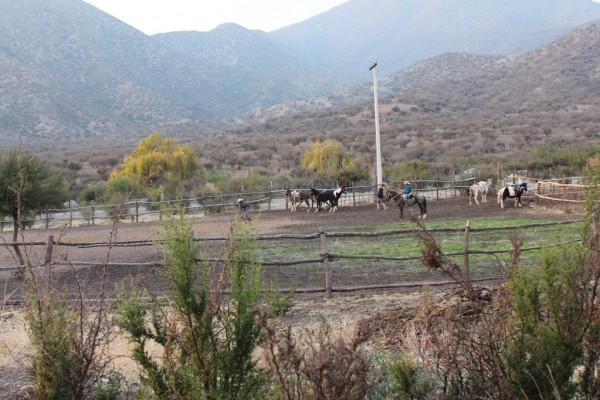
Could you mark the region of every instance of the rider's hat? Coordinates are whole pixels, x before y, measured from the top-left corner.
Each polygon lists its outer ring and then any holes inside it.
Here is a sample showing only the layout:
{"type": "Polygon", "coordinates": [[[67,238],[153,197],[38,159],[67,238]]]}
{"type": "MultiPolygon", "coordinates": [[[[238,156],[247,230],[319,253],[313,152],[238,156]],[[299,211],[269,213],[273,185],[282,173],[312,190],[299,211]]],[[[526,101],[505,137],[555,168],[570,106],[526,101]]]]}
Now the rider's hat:
{"type": "Polygon", "coordinates": [[[408,181],[404,181],[404,185],[408,185],[411,183],[408,181]]]}
{"type": "Polygon", "coordinates": [[[238,203],[239,203],[243,201],[243,200],[244,199],[240,198],[235,202],[238,203]]]}

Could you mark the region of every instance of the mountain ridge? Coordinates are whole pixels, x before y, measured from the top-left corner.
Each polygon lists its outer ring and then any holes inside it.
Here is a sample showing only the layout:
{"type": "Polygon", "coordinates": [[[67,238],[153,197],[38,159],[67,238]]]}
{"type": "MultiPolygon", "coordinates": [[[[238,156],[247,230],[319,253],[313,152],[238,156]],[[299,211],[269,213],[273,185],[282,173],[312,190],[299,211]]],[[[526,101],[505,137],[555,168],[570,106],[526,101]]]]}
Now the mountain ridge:
{"type": "MultiPolygon", "coordinates": [[[[316,96],[334,92],[332,105],[341,106],[347,97],[356,97],[357,92],[366,99],[371,76],[368,68],[374,60],[367,54],[351,62],[360,69],[359,83],[345,75],[344,49],[348,47],[374,49],[370,39],[378,35],[387,43],[397,43],[396,36],[413,39],[418,32],[413,29],[427,20],[427,26],[438,24],[442,29],[422,37],[445,37],[440,32],[454,27],[439,15],[442,1],[426,0],[427,10],[408,1],[381,1],[375,22],[386,20],[363,32],[361,42],[353,41],[364,21],[353,18],[357,10],[368,9],[374,0],[352,0],[312,19],[289,27],[307,29],[317,21],[335,22],[345,18],[345,23],[327,23],[314,31],[319,38],[319,57],[304,54],[279,36],[286,31],[266,33],[228,24],[206,33],[184,32],[149,36],[80,0],[30,0],[23,2],[0,0],[0,105],[0,136],[7,145],[22,141],[33,146],[43,142],[65,147],[65,143],[134,140],[162,128],[169,132],[183,129],[182,135],[204,135],[243,120],[242,113],[292,101],[305,103],[316,96]],[[337,29],[337,34],[321,34],[337,29]],[[354,24],[352,33],[344,30],[354,24]],[[409,29],[412,35],[402,36],[409,29]]],[[[550,0],[549,4],[557,9],[573,10],[552,26],[572,26],[584,11],[600,9],[600,5],[587,0],[574,0],[567,9],[564,0],[550,0]]],[[[383,72],[391,66],[383,58],[378,65],[382,95],[402,90],[402,86],[387,86],[386,78],[399,70],[383,72]]],[[[402,47],[386,47],[382,45],[377,50],[392,56],[402,53],[402,47]]],[[[549,11],[538,20],[525,22],[530,25],[545,24],[554,15],[549,11]]],[[[475,19],[476,12],[462,4],[466,14],[460,18],[475,19]]],[[[428,48],[431,42],[412,40],[412,47],[428,48]]],[[[505,13],[515,12],[516,1],[510,0],[505,13]]],[[[527,0],[528,8],[535,8],[541,0],[527,0]]],[[[522,26],[517,32],[527,31],[527,26],[522,26]]],[[[534,16],[524,14],[521,20],[534,16]]],[[[519,46],[529,46],[524,40],[519,46]]],[[[595,11],[587,16],[593,19],[595,11]]],[[[364,20],[372,17],[365,13],[364,20]]]]}

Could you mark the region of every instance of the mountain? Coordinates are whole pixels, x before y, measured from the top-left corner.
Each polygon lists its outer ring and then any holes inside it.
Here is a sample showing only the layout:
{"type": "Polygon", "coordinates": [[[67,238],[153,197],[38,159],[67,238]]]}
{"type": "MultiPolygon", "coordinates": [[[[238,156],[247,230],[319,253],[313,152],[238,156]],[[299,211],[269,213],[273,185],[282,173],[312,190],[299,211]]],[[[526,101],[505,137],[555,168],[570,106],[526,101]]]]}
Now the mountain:
{"type": "Polygon", "coordinates": [[[397,96],[397,100],[414,102],[423,99],[433,102],[451,104],[455,112],[480,110],[489,113],[500,112],[504,113],[549,112],[583,104],[595,103],[600,100],[600,24],[590,24],[573,31],[545,46],[505,61],[492,64],[459,79],[451,79],[440,82],[431,82],[397,96]]]}
{"type": "Polygon", "coordinates": [[[587,0],[506,0],[502,2],[487,0],[352,0],[307,21],[270,33],[249,30],[233,24],[225,24],[209,32],[177,32],[148,36],[81,0],[0,0],[0,138],[5,146],[14,144],[20,139],[30,147],[67,147],[73,144],[129,145],[155,131],[187,137],[206,136],[227,127],[264,119],[256,114],[268,107],[281,112],[316,110],[321,106],[336,107],[367,100],[372,94],[369,66],[378,58],[381,96],[385,96],[436,81],[445,76],[456,79],[472,69],[493,61],[497,55],[512,55],[546,42],[584,21],[600,18],[600,4],[587,0]],[[401,69],[425,60],[434,64],[417,71],[401,69]],[[455,55],[445,60],[437,56],[450,52],[455,55]]]}
{"type": "MultiPolygon", "coordinates": [[[[439,174],[449,174],[475,159],[512,166],[516,169],[527,164],[535,148],[547,145],[558,147],[598,145],[600,139],[600,24],[589,24],[570,32],[547,45],[515,57],[499,57],[447,54],[423,61],[385,79],[386,87],[398,87],[398,91],[379,98],[382,157],[385,166],[418,160],[433,167],[445,168],[439,174]]],[[[208,158],[209,163],[235,167],[260,165],[273,171],[289,168],[286,172],[292,174],[301,161],[305,150],[317,140],[335,139],[343,143],[356,159],[373,159],[374,125],[373,99],[349,103],[345,106],[332,106],[336,96],[318,98],[324,107],[312,109],[293,103],[262,109],[237,127],[226,130],[211,140],[193,141],[194,145],[203,150],[200,154],[208,154],[208,149],[218,148],[218,159],[208,158]],[[257,156],[245,149],[253,149],[257,156]]],[[[574,172],[582,166],[574,166],[574,172]]]]}
{"type": "MultiPolygon", "coordinates": [[[[493,64],[499,63],[506,60],[506,57],[496,56],[477,55],[462,53],[447,53],[441,55],[425,59],[386,77],[378,81],[378,96],[383,97],[425,85],[441,81],[444,82],[458,79],[493,64]]],[[[357,104],[373,101],[373,81],[347,89],[309,98],[280,103],[272,106],[257,108],[235,116],[236,124],[249,124],[262,123],[274,118],[301,113],[323,111],[335,108],[341,108],[357,104]]]]}
{"type": "Polygon", "coordinates": [[[331,88],[341,86],[344,78],[328,69],[305,61],[296,57],[281,46],[265,32],[247,29],[235,24],[223,24],[209,32],[175,32],[152,35],[152,40],[189,57],[202,65],[220,65],[242,74],[243,82],[258,80],[262,86],[259,91],[260,95],[256,98],[271,103],[287,100],[291,94],[294,97],[307,97],[319,92],[318,88],[326,87],[331,88]]]}
{"type": "Polygon", "coordinates": [[[600,18],[600,4],[589,0],[418,0],[352,0],[305,21],[271,32],[273,37],[292,49],[294,53],[316,61],[323,65],[334,65],[338,71],[350,75],[358,82],[368,80],[370,76],[368,69],[374,60],[378,62],[381,75],[385,76],[424,59],[444,53],[453,52],[493,55],[514,55],[539,47],[577,27],[587,22],[600,18]]]}
{"type": "Polygon", "coordinates": [[[330,87],[336,87],[331,74],[319,74],[319,68],[314,70],[280,50],[264,32],[251,31],[232,25],[223,26],[207,35],[212,51],[199,47],[202,57],[189,53],[178,43],[187,42],[193,46],[199,33],[182,33],[150,37],[80,0],[30,0],[24,1],[0,0],[0,117],[0,135],[10,137],[20,136],[26,140],[51,139],[58,136],[74,138],[102,135],[112,139],[137,128],[144,129],[164,121],[203,120],[236,113],[251,108],[325,92],[323,82],[327,81],[330,87]],[[219,46],[225,43],[229,46],[228,54],[219,53],[219,46]],[[228,62],[241,54],[243,59],[236,63],[228,62]],[[262,70],[257,67],[261,63],[271,66],[262,70]],[[248,50],[249,54],[238,53],[242,47],[248,50]],[[237,42],[240,46],[232,47],[237,42]]]}

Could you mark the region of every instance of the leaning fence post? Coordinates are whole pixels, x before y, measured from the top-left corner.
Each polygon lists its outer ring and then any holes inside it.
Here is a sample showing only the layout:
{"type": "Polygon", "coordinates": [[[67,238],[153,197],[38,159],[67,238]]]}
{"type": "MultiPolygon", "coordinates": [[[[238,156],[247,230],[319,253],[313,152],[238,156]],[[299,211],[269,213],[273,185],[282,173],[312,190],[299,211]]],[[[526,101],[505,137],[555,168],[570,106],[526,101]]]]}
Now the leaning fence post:
{"type": "Polygon", "coordinates": [[[331,298],[331,292],[330,273],[329,260],[329,256],[327,252],[326,242],[326,238],[325,233],[322,228],[319,228],[319,233],[321,244],[321,256],[323,260],[324,266],[325,284],[325,288],[326,298],[331,298]]]}

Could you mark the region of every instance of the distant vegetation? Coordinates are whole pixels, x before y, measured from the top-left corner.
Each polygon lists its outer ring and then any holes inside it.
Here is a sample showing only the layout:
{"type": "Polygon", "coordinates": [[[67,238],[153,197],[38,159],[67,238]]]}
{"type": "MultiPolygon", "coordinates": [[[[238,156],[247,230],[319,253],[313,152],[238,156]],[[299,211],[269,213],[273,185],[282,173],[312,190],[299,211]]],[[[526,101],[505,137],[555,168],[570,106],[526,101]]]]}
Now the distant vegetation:
{"type": "MultiPolygon", "coordinates": [[[[538,50],[510,59],[469,57],[458,54],[441,56],[416,65],[383,84],[390,95],[379,98],[379,113],[384,179],[402,179],[409,177],[451,179],[472,168],[480,179],[525,169],[534,179],[584,174],[587,160],[597,153],[600,140],[600,87],[596,70],[600,60],[600,26],[592,25],[577,30],[538,50]],[[395,92],[395,79],[404,79],[396,83],[402,88],[395,92]],[[435,76],[444,76],[442,80],[435,81],[435,76]],[[406,86],[407,78],[415,85],[406,86]]],[[[191,149],[206,175],[198,171],[194,184],[166,192],[192,194],[247,190],[261,186],[333,186],[337,180],[374,183],[375,169],[375,119],[372,99],[357,101],[358,95],[333,94],[327,97],[277,105],[221,121],[201,122],[190,120],[163,124],[151,131],[176,140],[180,145],[191,149]],[[301,167],[305,157],[315,143],[340,142],[352,162],[333,174],[324,175],[318,169],[301,167]],[[346,104],[335,107],[330,104],[346,104]]],[[[112,138],[90,138],[76,144],[71,138],[56,139],[50,147],[35,149],[38,155],[66,173],[72,185],[73,196],[91,184],[108,181],[109,174],[119,166],[149,132],[142,135],[139,130],[112,138]]]]}

